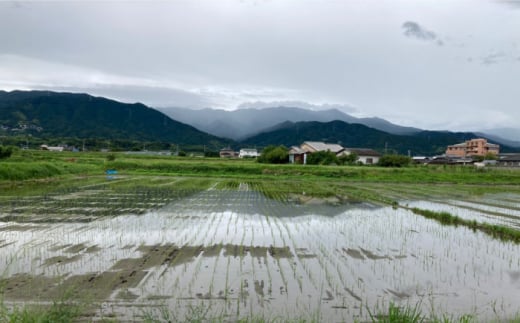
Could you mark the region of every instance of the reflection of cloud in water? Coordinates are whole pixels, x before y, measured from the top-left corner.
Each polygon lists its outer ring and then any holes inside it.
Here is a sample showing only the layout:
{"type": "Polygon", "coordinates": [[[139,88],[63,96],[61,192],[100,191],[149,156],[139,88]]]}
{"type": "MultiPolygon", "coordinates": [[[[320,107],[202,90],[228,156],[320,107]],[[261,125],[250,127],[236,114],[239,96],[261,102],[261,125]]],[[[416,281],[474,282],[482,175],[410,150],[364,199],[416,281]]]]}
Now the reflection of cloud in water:
{"type": "Polygon", "coordinates": [[[286,202],[271,199],[256,191],[226,191],[212,190],[202,192],[193,196],[173,202],[158,210],[158,212],[174,212],[181,209],[185,212],[201,213],[208,212],[227,212],[251,215],[257,214],[281,217],[293,217],[309,215],[330,216],[336,216],[344,213],[349,210],[364,209],[375,209],[381,207],[365,202],[347,202],[341,201],[335,198],[303,198],[295,197],[286,202]]]}

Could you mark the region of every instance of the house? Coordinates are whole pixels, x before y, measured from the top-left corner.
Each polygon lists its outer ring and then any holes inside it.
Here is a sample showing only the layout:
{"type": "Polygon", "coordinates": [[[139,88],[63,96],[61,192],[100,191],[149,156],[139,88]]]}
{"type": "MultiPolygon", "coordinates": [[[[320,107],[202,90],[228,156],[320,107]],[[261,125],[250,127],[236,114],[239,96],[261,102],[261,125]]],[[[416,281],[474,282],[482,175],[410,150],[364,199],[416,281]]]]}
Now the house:
{"type": "Polygon", "coordinates": [[[238,157],[241,158],[255,158],[259,156],[257,149],[253,149],[243,148],[245,149],[240,149],[238,157]]]}
{"type": "Polygon", "coordinates": [[[49,146],[44,144],[40,146],[40,148],[41,150],[54,151],[62,152],[64,149],[64,147],[58,146],[49,146]]]}
{"type": "Polygon", "coordinates": [[[299,146],[292,146],[288,152],[290,163],[306,164],[308,155],[320,151],[329,151],[335,154],[339,157],[343,155],[348,155],[354,152],[358,157],[358,161],[364,164],[376,164],[381,156],[379,153],[371,149],[363,148],[345,148],[338,144],[332,144],[321,142],[311,141],[307,141],[299,146]]]}
{"type": "Polygon", "coordinates": [[[344,149],[343,147],[337,144],[331,144],[320,142],[311,141],[307,141],[299,146],[292,146],[288,153],[289,155],[289,159],[290,163],[306,164],[308,155],[316,152],[323,151],[330,151],[336,154],[344,149]]]}
{"type": "Polygon", "coordinates": [[[295,164],[293,163],[300,164],[306,164],[306,160],[307,152],[299,147],[297,146],[292,146],[288,152],[289,158],[289,162],[295,164]]]}
{"type": "Polygon", "coordinates": [[[341,145],[335,144],[330,144],[321,142],[307,141],[306,141],[299,147],[303,150],[309,153],[311,153],[321,151],[330,151],[336,154],[344,149],[341,145]]]}
{"type": "Polygon", "coordinates": [[[358,156],[357,161],[363,164],[368,165],[376,164],[378,163],[381,156],[381,154],[376,151],[372,149],[364,148],[345,148],[336,155],[339,157],[343,155],[349,155],[353,153],[357,155],[358,156]]]}
{"type": "Polygon", "coordinates": [[[520,167],[520,154],[503,154],[505,155],[500,155],[499,159],[495,162],[497,166],[508,167],[520,167]]]}
{"type": "Polygon", "coordinates": [[[237,153],[229,147],[227,147],[220,150],[219,154],[221,158],[233,158],[237,157],[237,153]]]}
{"type": "Polygon", "coordinates": [[[497,155],[499,154],[499,145],[495,144],[488,143],[486,139],[482,138],[477,138],[466,141],[466,142],[448,146],[445,154],[447,157],[456,158],[461,158],[477,156],[484,156],[489,153],[497,155]]]}

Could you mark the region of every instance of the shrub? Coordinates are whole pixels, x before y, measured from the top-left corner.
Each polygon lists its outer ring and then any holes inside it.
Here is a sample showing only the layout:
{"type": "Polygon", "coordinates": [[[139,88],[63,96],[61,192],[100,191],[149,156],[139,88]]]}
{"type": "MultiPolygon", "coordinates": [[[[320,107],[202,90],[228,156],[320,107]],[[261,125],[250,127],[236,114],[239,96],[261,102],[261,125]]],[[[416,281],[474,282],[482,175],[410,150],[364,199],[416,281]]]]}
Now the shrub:
{"type": "Polygon", "coordinates": [[[116,159],[116,155],[112,153],[111,153],[107,155],[106,158],[107,161],[114,161],[116,159]]]}
{"type": "Polygon", "coordinates": [[[9,158],[12,154],[13,150],[11,146],[0,146],[0,159],[5,159],[9,158]]]}
{"type": "Polygon", "coordinates": [[[379,166],[388,167],[404,167],[410,165],[412,161],[410,157],[402,155],[385,155],[380,158],[378,164],[379,166]]]}
{"type": "Polygon", "coordinates": [[[288,151],[286,147],[282,146],[267,146],[262,152],[262,154],[258,157],[257,161],[261,163],[283,164],[288,162],[288,151]]]}
{"type": "MultiPolygon", "coordinates": [[[[351,165],[355,164],[359,157],[357,153],[353,152],[347,155],[341,155],[338,159],[340,164],[345,165],[351,165]]],[[[357,162],[359,163],[363,164],[361,162],[357,162]]]]}
{"type": "Polygon", "coordinates": [[[339,164],[339,161],[335,153],[334,153],[329,150],[327,151],[320,151],[312,153],[307,156],[307,164],[314,165],[324,165],[339,164]]]}

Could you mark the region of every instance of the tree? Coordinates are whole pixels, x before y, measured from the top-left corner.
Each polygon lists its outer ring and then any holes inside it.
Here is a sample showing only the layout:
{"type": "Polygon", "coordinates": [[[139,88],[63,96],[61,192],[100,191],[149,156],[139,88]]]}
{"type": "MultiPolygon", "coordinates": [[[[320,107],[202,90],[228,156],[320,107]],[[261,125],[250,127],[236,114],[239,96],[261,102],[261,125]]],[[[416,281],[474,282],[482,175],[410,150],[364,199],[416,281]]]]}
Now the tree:
{"type": "Polygon", "coordinates": [[[402,167],[410,165],[411,161],[412,161],[410,157],[402,155],[385,155],[380,158],[378,164],[379,166],[388,167],[402,167]]]}
{"type": "Polygon", "coordinates": [[[283,164],[288,162],[288,150],[286,147],[282,146],[277,146],[271,145],[264,148],[261,155],[257,158],[257,161],[261,163],[283,164]]]}

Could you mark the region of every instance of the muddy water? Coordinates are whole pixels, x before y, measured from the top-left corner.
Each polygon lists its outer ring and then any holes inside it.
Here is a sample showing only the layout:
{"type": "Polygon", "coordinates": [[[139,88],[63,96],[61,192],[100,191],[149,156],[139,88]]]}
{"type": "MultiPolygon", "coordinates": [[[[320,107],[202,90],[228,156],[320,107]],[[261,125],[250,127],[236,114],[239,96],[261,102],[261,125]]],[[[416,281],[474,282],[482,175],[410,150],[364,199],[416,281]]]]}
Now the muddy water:
{"type": "Polygon", "coordinates": [[[322,321],[350,321],[368,318],[367,307],[374,311],[387,308],[389,302],[415,305],[419,302],[427,314],[434,305],[435,311],[455,314],[475,314],[482,320],[501,319],[515,315],[520,307],[520,246],[501,242],[463,228],[445,227],[404,210],[378,207],[368,204],[306,203],[290,204],[267,199],[260,194],[249,190],[232,191],[210,190],[171,203],[160,209],[143,214],[103,218],[87,223],[29,223],[0,222],[0,270],[4,279],[4,297],[9,302],[40,302],[58,298],[65,294],[93,305],[91,310],[99,317],[106,316],[132,320],[152,311],[158,319],[165,308],[179,319],[203,308],[207,317],[219,317],[230,320],[245,316],[316,318],[322,321]]]}

